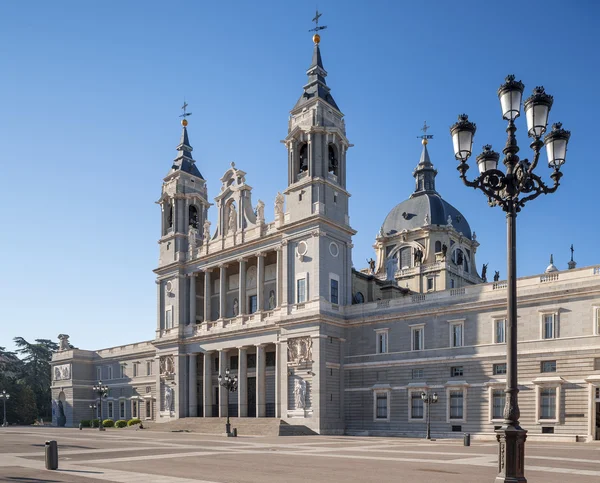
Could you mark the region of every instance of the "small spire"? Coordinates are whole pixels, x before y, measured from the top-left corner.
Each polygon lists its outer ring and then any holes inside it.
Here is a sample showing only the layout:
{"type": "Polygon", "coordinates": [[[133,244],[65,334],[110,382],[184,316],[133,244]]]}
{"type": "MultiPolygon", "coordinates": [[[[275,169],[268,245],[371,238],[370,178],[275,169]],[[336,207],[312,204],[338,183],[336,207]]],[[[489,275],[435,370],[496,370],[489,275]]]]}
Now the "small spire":
{"type": "Polygon", "coordinates": [[[187,111],[188,104],[185,101],[181,108],[183,112],[179,117],[181,118],[182,131],[179,144],[176,148],[178,152],[170,171],[183,171],[200,178],[204,179],[195,164],[192,154],[193,149],[190,144],[187,129],[188,122],[187,117],[193,114],[187,111]]]}
{"type": "Polygon", "coordinates": [[[546,267],[545,273],[550,273],[559,271],[555,265],[554,266],[553,258],[553,254],[551,254],[550,257],[550,263],[547,268],[546,267]]]}
{"type": "Polygon", "coordinates": [[[570,251],[571,251],[571,255],[570,260],[568,263],[568,269],[575,269],[576,267],[576,263],[574,260],[574,249],[573,244],[571,244],[570,251]]]}
{"type": "Polygon", "coordinates": [[[433,134],[427,134],[427,130],[431,127],[425,123],[421,129],[424,134],[416,137],[420,139],[423,146],[419,163],[413,172],[416,182],[415,191],[412,196],[413,196],[423,193],[429,193],[436,192],[435,187],[435,179],[437,172],[430,159],[427,147],[428,140],[433,139],[433,134]]]}

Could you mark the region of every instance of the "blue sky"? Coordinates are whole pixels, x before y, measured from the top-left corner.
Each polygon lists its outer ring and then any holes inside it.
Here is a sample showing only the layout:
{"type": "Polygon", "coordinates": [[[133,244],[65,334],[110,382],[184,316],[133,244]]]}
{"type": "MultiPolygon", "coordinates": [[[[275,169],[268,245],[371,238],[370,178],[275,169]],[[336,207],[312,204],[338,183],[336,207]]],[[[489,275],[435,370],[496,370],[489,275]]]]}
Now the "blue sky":
{"type": "MultiPolygon", "coordinates": [[[[156,302],[153,270],[158,260],[159,208],[154,203],[160,195],[161,182],[170,167],[180,135],[179,109],[185,96],[193,113],[188,130],[196,161],[207,182],[211,199],[218,194],[219,179],[232,161],[247,173],[254,200],[264,199],[269,220],[276,191],[286,188],[286,150],[279,141],[286,136],[288,113],[301,93],[312,54],[310,27],[316,4],[309,2],[193,2],[122,1],[3,2],[0,8],[0,42],[2,53],[0,129],[0,159],[4,178],[0,246],[2,269],[0,346],[13,347],[12,337],[53,338],[64,331],[79,348],[93,349],[150,339],[154,336],[156,302]]],[[[600,174],[595,147],[599,80],[599,5],[596,1],[493,2],[320,1],[323,59],[332,93],[346,117],[348,139],[356,145],[347,154],[351,225],[359,231],[354,240],[354,265],[363,268],[385,214],[414,191],[412,171],[420,156],[419,131],[425,119],[435,137],[428,149],[438,170],[437,190],[466,216],[479,241],[478,262],[506,276],[506,238],[503,212],[488,207],[482,194],[464,187],[458,177],[448,128],[463,111],[477,124],[476,153],[488,142],[500,151],[506,139],[496,89],[511,72],[526,84],[525,97],[539,84],[555,97],[550,122],[562,121],[572,135],[561,188],[554,195],[539,197],[518,216],[518,275],[542,273],[552,252],[558,267],[565,270],[572,242],[579,267],[600,263],[597,247],[600,230],[595,187],[600,174]]],[[[530,157],[523,116],[517,124],[522,157],[530,157]]],[[[538,171],[548,179],[544,152],[538,171]]]]}

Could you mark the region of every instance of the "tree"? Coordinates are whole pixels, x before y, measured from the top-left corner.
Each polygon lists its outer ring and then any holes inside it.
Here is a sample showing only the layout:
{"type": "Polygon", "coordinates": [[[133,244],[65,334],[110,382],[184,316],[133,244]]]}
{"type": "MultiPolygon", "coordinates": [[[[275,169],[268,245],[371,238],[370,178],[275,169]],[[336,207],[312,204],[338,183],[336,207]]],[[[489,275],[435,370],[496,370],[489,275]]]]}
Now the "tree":
{"type": "Polygon", "coordinates": [[[30,343],[20,336],[13,339],[18,348],[16,352],[22,356],[20,368],[19,382],[29,387],[33,394],[36,407],[39,412],[39,416],[46,418],[51,417],[51,368],[50,364],[52,357],[52,353],[58,349],[58,344],[48,339],[36,339],[34,343],[30,343]]]}

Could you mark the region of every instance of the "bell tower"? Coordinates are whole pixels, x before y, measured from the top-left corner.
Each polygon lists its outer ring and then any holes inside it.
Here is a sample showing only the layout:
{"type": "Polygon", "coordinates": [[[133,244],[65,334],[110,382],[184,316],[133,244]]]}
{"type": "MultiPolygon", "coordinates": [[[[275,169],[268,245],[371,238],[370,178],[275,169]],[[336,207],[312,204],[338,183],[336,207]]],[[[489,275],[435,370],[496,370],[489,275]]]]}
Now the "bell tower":
{"type": "Polygon", "coordinates": [[[203,225],[207,217],[207,210],[211,204],[207,200],[207,189],[205,180],[198,169],[192,156],[193,149],[190,144],[187,129],[188,122],[187,117],[191,115],[187,110],[187,102],[182,107],[182,132],[179,144],[176,148],[178,152],[167,175],[163,180],[161,196],[157,202],[161,208],[161,229],[159,267],[175,262],[185,260],[196,247],[189,248],[190,240],[201,239],[203,231],[203,225]]]}
{"type": "Polygon", "coordinates": [[[346,152],[351,145],[346,137],[344,116],[333,98],[325,80],[327,73],[323,66],[320,49],[320,36],[318,32],[326,27],[318,25],[318,13],[314,20],[317,24],[313,38],[314,45],[312,62],[307,71],[308,80],[303,89],[303,93],[291,111],[288,126],[288,134],[284,141],[288,152],[288,186],[285,192],[288,210],[285,217],[285,223],[292,223],[314,216],[323,216],[340,225],[349,227],[348,206],[348,199],[350,195],[346,189],[346,152]]]}

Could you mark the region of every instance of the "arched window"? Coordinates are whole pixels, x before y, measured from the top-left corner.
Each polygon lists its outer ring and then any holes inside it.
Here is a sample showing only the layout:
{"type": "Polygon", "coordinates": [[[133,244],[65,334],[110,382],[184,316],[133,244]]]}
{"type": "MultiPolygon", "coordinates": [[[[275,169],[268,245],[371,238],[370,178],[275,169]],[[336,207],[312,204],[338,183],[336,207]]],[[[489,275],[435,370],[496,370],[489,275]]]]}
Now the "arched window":
{"type": "Polygon", "coordinates": [[[299,167],[298,172],[301,173],[306,172],[308,169],[308,146],[305,142],[300,148],[299,153],[299,167]]]}
{"type": "Polygon", "coordinates": [[[400,250],[400,269],[409,268],[412,266],[411,259],[411,248],[409,247],[405,247],[400,250]]]}
{"type": "Polygon", "coordinates": [[[357,292],[354,297],[353,303],[356,304],[360,304],[364,303],[364,295],[361,293],[363,292],[357,292]]]}
{"type": "Polygon", "coordinates": [[[328,171],[337,177],[338,174],[338,163],[337,150],[334,144],[329,144],[328,149],[328,171]]]}
{"type": "Polygon", "coordinates": [[[189,225],[193,226],[193,228],[197,229],[198,227],[198,212],[196,207],[192,205],[189,208],[188,212],[189,216],[189,225]]]}
{"type": "Polygon", "coordinates": [[[436,241],[435,244],[435,252],[438,253],[442,251],[442,245],[441,241],[436,241]]]}

